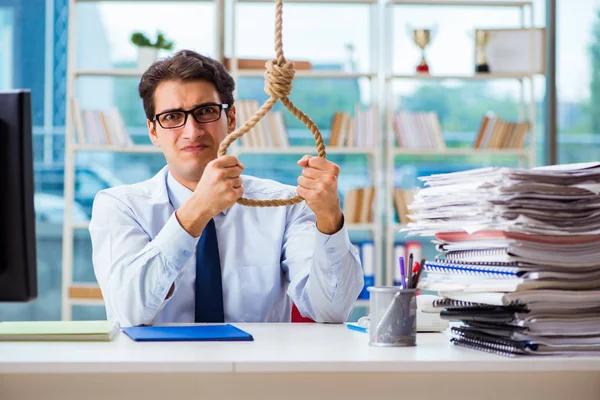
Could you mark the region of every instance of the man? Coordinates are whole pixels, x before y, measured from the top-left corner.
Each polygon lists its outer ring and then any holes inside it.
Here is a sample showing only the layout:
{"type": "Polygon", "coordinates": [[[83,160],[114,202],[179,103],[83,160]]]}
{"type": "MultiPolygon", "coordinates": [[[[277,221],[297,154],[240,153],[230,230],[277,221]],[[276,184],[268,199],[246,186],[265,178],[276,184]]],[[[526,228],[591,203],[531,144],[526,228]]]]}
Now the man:
{"type": "Polygon", "coordinates": [[[186,50],[154,63],[143,75],[139,87],[151,141],[163,151],[167,164],[156,176],[144,182],[107,189],[98,193],[94,202],[90,230],[92,240],[94,271],[104,297],[108,319],[117,321],[124,326],[178,322],[290,322],[292,301],[303,316],[319,322],[341,323],[346,320],[363,286],[363,275],[359,257],[349,239],[337,192],[338,167],[330,161],[316,157],[304,156],[297,162],[302,169],[297,188],[272,181],[243,175],[244,165],[234,156],[217,157],[218,147],[225,136],[236,129],[236,113],[233,97],[235,82],[221,64],[214,60],[186,50]],[[264,208],[241,206],[235,202],[242,196],[258,199],[278,199],[291,197],[297,193],[306,200],[293,206],[264,208]]]}

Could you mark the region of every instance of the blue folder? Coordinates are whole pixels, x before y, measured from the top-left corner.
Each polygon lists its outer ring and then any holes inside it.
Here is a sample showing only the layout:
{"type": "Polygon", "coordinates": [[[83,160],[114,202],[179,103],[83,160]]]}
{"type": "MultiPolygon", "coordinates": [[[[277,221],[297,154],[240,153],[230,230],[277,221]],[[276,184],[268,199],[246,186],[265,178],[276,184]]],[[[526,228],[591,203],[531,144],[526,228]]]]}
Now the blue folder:
{"type": "Polygon", "coordinates": [[[222,325],[201,325],[179,326],[142,326],[121,328],[129,337],[135,341],[254,341],[252,335],[240,329],[229,324],[222,325]]]}

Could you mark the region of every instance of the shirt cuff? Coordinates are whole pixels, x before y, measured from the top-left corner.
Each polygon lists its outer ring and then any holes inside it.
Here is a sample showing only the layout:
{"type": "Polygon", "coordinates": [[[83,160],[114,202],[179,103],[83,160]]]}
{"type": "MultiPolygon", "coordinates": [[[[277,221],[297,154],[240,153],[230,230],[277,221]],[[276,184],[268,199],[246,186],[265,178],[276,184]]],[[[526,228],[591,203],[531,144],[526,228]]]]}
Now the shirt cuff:
{"type": "Polygon", "coordinates": [[[195,238],[182,228],[174,212],[154,240],[154,243],[166,260],[177,269],[181,269],[194,253],[200,237],[195,238]]]}
{"type": "Polygon", "coordinates": [[[316,248],[322,248],[330,264],[335,265],[341,262],[343,258],[350,250],[351,244],[346,224],[345,217],[342,226],[342,228],[337,232],[331,235],[328,235],[321,232],[316,227],[316,248]]]}

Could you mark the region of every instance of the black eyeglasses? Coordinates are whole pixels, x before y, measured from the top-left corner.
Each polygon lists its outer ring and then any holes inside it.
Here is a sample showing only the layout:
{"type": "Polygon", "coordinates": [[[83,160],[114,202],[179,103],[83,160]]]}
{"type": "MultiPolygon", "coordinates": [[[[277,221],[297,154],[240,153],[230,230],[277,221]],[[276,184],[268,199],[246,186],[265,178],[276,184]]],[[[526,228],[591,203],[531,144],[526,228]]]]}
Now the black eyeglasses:
{"type": "Polygon", "coordinates": [[[197,123],[208,123],[220,120],[222,111],[223,110],[228,108],[228,104],[204,104],[187,111],[169,111],[155,115],[153,121],[157,121],[162,128],[167,129],[173,129],[181,127],[186,124],[188,115],[191,114],[197,123]]]}

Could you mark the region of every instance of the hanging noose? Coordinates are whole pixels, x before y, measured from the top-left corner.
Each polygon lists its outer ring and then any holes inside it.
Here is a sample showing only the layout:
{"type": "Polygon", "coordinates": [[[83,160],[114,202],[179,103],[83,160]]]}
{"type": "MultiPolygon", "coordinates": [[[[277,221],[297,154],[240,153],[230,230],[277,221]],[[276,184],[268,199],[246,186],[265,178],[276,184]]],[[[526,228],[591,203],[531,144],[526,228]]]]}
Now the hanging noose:
{"type": "MultiPolygon", "coordinates": [[[[293,104],[289,97],[292,90],[292,83],[295,74],[294,63],[284,58],[282,44],[282,18],[283,0],[276,0],[275,42],[276,60],[271,60],[266,63],[265,80],[264,90],[269,97],[252,118],[245,122],[245,124],[226,137],[220,145],[218,152],[219,157],[225,155],[228,147],[232,142],[245,134],[256,125],[265,114],[270,111],[278,99],[285,107],[312,132],[315,139],[318,157],[326,158],[325,146],[320,131],[314,122],[293,104]]],[[[247,206],[268,207],[293,205],[304,200],[301,196],[297,195],[287,199],[262,200],[242,198],[238,199],[237,203],[247,206]]]]}

